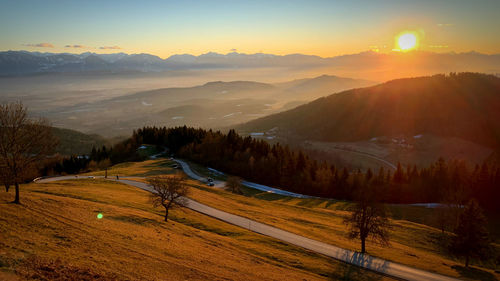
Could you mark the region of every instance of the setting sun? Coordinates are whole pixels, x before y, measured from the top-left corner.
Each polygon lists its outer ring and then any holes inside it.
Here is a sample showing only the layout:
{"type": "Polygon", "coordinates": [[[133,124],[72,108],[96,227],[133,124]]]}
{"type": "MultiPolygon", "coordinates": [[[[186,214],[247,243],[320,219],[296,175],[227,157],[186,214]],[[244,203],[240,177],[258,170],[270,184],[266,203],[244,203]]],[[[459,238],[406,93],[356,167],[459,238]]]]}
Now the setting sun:
{"type": "Polygon", "coordinates": [[[401,51],[409,51],[416,48],[418,42],[417,37],[415,34],[411,33],[403,33],[397,38],[397,42],[398,46],[401,51]]]}

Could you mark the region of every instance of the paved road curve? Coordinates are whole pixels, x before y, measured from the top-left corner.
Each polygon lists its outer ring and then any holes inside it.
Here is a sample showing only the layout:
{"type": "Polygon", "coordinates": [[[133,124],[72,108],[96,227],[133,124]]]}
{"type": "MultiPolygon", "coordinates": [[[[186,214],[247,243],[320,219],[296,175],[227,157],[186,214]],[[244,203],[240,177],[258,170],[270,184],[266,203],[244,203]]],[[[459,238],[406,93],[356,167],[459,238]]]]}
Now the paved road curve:
{"type": "MultiPolygon", "coordinates": [[[[261,223],[239,216],[235,215],[213,208],[190,199],[188,199],[187,207],[193,210],[223,221],[249,230],[258,233],[275,238],[330,257],[361,267],[390,276],[406,280],[425,281],[435,281],[439,280],[448,281],[454,281],[459,280],[453,278],[434,273],[428,272],[378,258],[344,249],[328,244],[291,233],[269,225],[261,223]]],[[[150,192],[153,191],[151,187],[144,183],[126,179],[121,179],[118,181],[150,192]]],[[[37,180],[36,183],[43,183],[61,180],[75,179],[75,176],[62,176],[37,180]]],[[[81,176],[77,178],[87,178],[89,177],[81,176]]]]}
{"type": "MultiPolygon", "coordinates": [[[[316,197],[310,196],[296,193],[283,190],[263,185],[247,181],[242,181],[242,185],[255,189],[257,189],[266,192],[273,193],[286,196],[300,198],[318,198],[316,197]]],[[[173,160],[180,164],[186,174],[193,179],[198,180],[202,182],[206,182],[206,178],[198,175],[190,168],[189,164],[182,160],[176,159],[173,160]]],[[[225,186],[225,181],[214,181],[215,187],[219,187],[221,188],[225,186]]]]}
{"type": "MultiPolygon", "coordinates": [[[[207,183],[207,178],[205,177],[203,177],[194,172],[186,162],[181,160],[175,159],[174,160],[174,161],[181,165],[182,168],[185,173],[191,178],[199,181],[203,183],[207,183]]],[[[214,180],[214,187],[222,188],[225,187],[225,183],[224,181],[214,180]]]]}

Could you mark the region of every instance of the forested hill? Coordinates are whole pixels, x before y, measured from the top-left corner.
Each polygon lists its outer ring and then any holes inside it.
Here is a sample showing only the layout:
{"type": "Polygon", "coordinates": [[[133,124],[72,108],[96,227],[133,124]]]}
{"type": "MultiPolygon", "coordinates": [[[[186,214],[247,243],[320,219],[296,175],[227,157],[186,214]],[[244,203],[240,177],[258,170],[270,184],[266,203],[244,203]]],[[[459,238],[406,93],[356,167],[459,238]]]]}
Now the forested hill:
{"type": "Polygon", "coordinates": [[[98,148],[104,145],[109,146],[111,142],[100,136],[92,134],[92,135],[82,133],[78,131],[67,129],[53,127],[53,134],[59,139],[59,143],[55,150],[58,153],[64,155],[88,155],[91,151],[94,146],[98,148]]]}
{"type": "Polygon", "coordinates": [[[364,140],[379,136],[430,134],[458,137],[492,147],[500,147],[500,85],[500,78],[490,75],[473,73],[454,74],[393,80],[385,83],[370,87],[350,90],[319,99],[291,110],[261,118],[241,125],[237,127],[239,132],[264,132],[276,127],[279,132],[307,139],[327,141],[347,141],[364,140]]]}

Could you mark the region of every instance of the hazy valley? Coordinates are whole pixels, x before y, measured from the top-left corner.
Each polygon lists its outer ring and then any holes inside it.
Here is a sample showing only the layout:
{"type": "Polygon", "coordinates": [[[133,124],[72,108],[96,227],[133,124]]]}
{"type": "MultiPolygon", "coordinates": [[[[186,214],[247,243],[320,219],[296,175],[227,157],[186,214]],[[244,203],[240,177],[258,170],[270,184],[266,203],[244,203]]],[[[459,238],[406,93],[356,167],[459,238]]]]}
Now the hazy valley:
{"type": "MultiPolygon", "coordinates": [[[[294,107],[319,97],[343,90],[373,85],[375,82],[365,80],[326,76],[275,83],[265,83],[246,81],[213,82],[207,79],[218,75],[218,71],[206,73],[202,72],[169,74],[164,73],[104,74],[100,76],[96,74],[49,74],[30,76],[0,78],[1,89],[0,94],[3,101],[14,101],[22,99],[34,114],[49,118],[55,127],[72,128],[87,133],[96,133],[107,137],[126,136],[135,129],[144,125],[169,126],[184,125],[209,128],[223,128],[294,107]],[[210,81],[200,85],[196,84],[206,80],[210,81]]],[[[245,69],[241,73],[237,71],[228,79],[237,79],[248,75],[245,69]]],[[[253,75],[259,74],[258,69],[253,75]]]]}

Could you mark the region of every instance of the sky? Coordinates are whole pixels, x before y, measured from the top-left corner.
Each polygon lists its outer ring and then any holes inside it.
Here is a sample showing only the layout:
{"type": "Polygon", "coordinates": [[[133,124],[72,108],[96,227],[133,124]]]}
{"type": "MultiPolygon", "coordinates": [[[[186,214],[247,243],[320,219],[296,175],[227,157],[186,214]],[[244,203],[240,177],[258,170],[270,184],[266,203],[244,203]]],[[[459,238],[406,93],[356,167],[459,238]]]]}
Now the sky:
{"type": "Polygon", "coordinates": [[[405,0],[381,1],[374,0],[286,1],[270,0],[236,1],[196,1],[192,0],[158,1],[114,1],[110,0],[102,1],[0,0],[0,51],[13,50],[23,50],[44,52],[149,53],[164,58],[174,54],[190,54],[197,55],[209,52],[271,53],[280,55],[298,53],[328,57],[362,52],[368,50],[388,52],[396,48],[395,37],[405,31],[418,34],[419,50],[441,52],[464,52],[475,51],[488,54],[500,53],[500,0],[436,0],[432,1],[420,0],[409,1],[405,0]]]}

